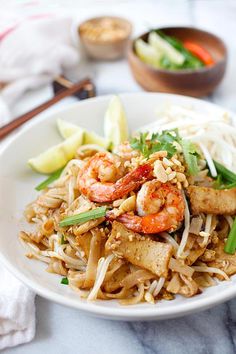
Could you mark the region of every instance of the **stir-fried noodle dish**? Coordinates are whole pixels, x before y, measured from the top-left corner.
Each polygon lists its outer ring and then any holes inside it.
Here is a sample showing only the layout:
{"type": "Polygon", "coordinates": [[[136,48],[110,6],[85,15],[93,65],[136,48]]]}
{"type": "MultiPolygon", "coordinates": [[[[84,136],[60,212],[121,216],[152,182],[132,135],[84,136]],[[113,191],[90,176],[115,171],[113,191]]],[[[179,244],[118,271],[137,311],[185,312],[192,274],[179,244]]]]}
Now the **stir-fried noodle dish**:
{"type": "Polygon", "coordinates": [[[27,257],[47,263],[47,272],[62,275],[61,283],[68,286],[89,301],[97,299],[106,300],[117,299],[121,305],[136,304],[142,302],[156,303],[161,299],[169,300],[174,299],[176,295],[191,297],[199,294],[207,287],[216,285],[221,281],[230,281],[230,276],[236,273],[236,217],[236,129],[231,125],[228,115],[207,116],[196,112],[190,108],[169,105],[163,111],[158,113],[159,119],[154,123],[135,132],[125,141],[120,141],[119,145],[111,144],[107,149],[97,144],[84,144],[78,147],[73,157],[63,168],[42,184],[37,199],[26,207],[25,214],[28,223],[33,224],[33,231],[20,231],[20,239],[28,251],[27,257]]]}

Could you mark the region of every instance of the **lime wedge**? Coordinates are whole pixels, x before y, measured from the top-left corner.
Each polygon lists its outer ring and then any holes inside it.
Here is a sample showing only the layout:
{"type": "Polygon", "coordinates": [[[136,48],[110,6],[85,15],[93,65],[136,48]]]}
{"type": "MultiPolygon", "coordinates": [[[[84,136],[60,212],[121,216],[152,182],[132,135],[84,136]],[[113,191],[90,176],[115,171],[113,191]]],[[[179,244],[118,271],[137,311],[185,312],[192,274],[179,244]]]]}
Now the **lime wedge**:
{"type": "Polygon", "coordinates": [[[83,144],[96,144],[106,149],[110,146],[110,142],[109,140],[105,138],[100,136],[94,132],[90,132],[84,129],[79,126],[61,119],[57,119],[57,126],[61,136],[64,138],[67,138],[79,131],[84,132],[83,140],[83,144]]]}
{"type": "Polygon", "coordinates": [[[105,114],[104,123],[104,130],[105,136],[112,144],[112,148],[116,147],[116,146],[125,141],[128,139],[128,126],[125,112],[123,106],[119,97],[117,96],[113,96],[108,106],[107,110],[105,114]]]}
{"type": "Polygon", "coordinates": [[[83,139],[83,135],[84,135],[83,131],[78,131],[70,137],[63,142],[50,148],[39,155],[35,157],[28,160],[29,166],[36,171],[43,174],[48,174],[52,173],[66,165],[68,161],[73,158],[78,147],[82,145],[83,139]]]}
{"type": "Polygon", "coordinates": [[[65,121],[67,120],[58,119],[57,122],[57,127],[61,136],[65,139],[69,137],[75,133],[80,131],[83,132],[84,130],[84,129],[72,123],[65,121]]]}
{"type": "Polygon", "coordinates": [[[146,63],[151,65],[156,68],[160,68],[160,65],[161,53],[159,52],[152,46],[141,39],[139,39],[135,41],[135,49],[136,53],[141,60],[146,63]]]}
{"type": "Polygon", "coordinates": [[[83,144],[95,144],[105,148],[106,149],[108,149],[111,144],[111,141],[103,137],[102,137],[97,134],[93,132],[91,132],[85,131],[83,144]]]}

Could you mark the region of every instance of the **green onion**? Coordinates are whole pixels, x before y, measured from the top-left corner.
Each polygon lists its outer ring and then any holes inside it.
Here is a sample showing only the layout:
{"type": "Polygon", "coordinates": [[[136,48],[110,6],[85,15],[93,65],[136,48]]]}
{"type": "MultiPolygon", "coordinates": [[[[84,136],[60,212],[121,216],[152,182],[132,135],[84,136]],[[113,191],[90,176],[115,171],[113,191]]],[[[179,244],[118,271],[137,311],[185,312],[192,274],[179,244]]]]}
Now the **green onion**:
{"type": "Polygon", "coordinates": [[[61,243],[60,241],[61,245],[64,244],[65,244],[65,239],[63,233],[61,237],[61,243]]]}
{"type": "Polygon", "coordinates": [[[236,174],[228,169],[218,162],[214,160],[213,161],[217,171],[217,173],[219,173],[226,182],[228,182],[232,183],[236,182],[236,174]]]}
{"type": "MultiPolygon", "coordinates": [[[[217,189],[221,189],[223,185],[222,176],[219,174],[217,174],[217,176],[214,182],[213,187],[213,188],[217,189]]],[[[210,175],[210,172],[209,173],[210,175]]]]}
{"type": "Polygon", "coordinates": [[[226,243],[224,249],[225,252],[230,254],[234,254],[236,249],[236,218],[235,218],[231,229],[226,243]]]}
{"type": "Polygon", "coordinates": [[[35,187],[36,190],[39,191],[44,189],[50,184],[54,181],[58,179],[60,176],[64,168],[64,167],[56,171],[45,180],[35,187]]]}
{"type": "Polygon", "coordinates": [[[191,142],[187,140],[183,139],[182,138],[181,143],[185,160],[188,167],[188,171],[190,175],[197,175],[199,169],[198,168],[197,160],[198,158],[198,154],[196,150],[195,145],[191,142]]]}
{"type": "Polygon", "coordinates": [[[68,279],[69,278],[66,277],[62,278],[61,283],[61,284],[68,285],[69,283],[68,279]]]}
{"type": "Polygon", "coordinates": [[[204,66],[203,62],[186,49],[180,41],[174,37],[166,35],[162,31],[158,30],[156,30],[157,33],[170,44],[177,50],[185,57],[185,59],[184,63],[180,66],[173,66],[168,60],[164,60],[164,62],[162,62],[162,65],[167,68],[168,68],[179,69],[177,68],[186,69],[191,68],[195,69],[200,68],[204,66]]]}
{"type": "Polygon", "coordinates": [[[236,188],[236,182],[228,184],[224,184],[217,188],[218,189],[222,189],[220,190],[225,189],[229,189],[236,188]]]}
{"type": "Polygon", "coordinates": [[[106,215],[106,206],[102,206],[92,210],[71,216],[72,217],[68,217],[62,220],[59,224],[60,227],[68,226],[77,224],[81,224],[87,222],[87,221],[97,219],[106,215]]]}

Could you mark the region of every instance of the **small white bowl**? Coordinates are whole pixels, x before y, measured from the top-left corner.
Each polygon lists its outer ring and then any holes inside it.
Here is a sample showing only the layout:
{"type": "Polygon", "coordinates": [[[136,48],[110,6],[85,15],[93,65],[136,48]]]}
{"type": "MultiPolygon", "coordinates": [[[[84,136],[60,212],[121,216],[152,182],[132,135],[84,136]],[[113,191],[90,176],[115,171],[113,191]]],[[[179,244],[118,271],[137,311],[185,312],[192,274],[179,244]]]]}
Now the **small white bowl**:
{"type": "MultiPolygon", "coordinates": [[[[36,197],[35,187],[43,178],[27,168],[26,161],[31,157],[38,154],[51,145],[60,141],[56,128],[56,121],[59,117],[80,125],[88,129],[94,130],[98,133],[102,132],[104,113],[111,96],[106,96],[91,99],[76,103],[54,114],[44,113],[37,118],[26,124],[24,128],[14,136],[10,138],[0,152],[0,261],[13,274],[40,295],[53,301],[85,311],[90,314],[104,318],[124,320],[158,320],[180,316],[205,309],[234,297],[236,293],[236,276],[232,277],[230,281],[224,281],[212,287],[205,289],[202,293],[191,298],[177,296],[175,300],[169,301],[163,300],[154,305],[146,303],[130,306],[121,306],[115,301],[105,301],[87,302],[79,298],[79,295],[68,287],[60,284],[61,277],[54,274],[47,273],[45,264],[35,260],[30,260],[24,256],[25,252],[18,239],[18,233],[23,227],[23,211],[26,205],[36,197]]],[[[182,105],[192,105],[197,111],[216,113],[222,112],[221,108],[207,102],[183,96],[153,93],[121,94],[121,99],[124,104],[131,129],[135,129],[156,119],[155,109],[166,102],[182,105]]],[[[236,119],[234,115],[234,124],[236,119]]]]}

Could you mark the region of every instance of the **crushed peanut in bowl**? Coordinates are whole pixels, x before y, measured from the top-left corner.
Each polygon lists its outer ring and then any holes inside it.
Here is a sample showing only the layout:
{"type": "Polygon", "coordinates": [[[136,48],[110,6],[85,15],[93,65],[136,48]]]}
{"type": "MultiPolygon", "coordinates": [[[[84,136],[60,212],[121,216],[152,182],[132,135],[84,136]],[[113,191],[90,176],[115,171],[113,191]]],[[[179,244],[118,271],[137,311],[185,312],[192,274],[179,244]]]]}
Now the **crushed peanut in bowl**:
{"type": "Polygon", "coordinates": [[[86,36],[88,40],[95,41],[114,41],[124,39],[130,31],[129,30],[130,27],[125,20],[119,18],[111,17],[102,17],[100,18],[92,19],[85,22],[81,25],[79,31],[81,36],[86,36]]]}
{"type": "Polygon", "coordinates": [[[84,22],[78,28],[80,39],[88,55],[96,59],[116,59],[123,56],[127,50],[128,44],[132,29],[131,23],[125,19],[117,17],[107,16],[99,17],[90,19],[84,22]]]}

